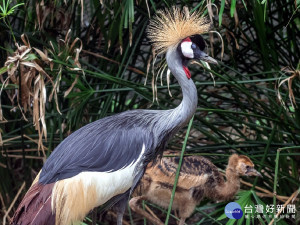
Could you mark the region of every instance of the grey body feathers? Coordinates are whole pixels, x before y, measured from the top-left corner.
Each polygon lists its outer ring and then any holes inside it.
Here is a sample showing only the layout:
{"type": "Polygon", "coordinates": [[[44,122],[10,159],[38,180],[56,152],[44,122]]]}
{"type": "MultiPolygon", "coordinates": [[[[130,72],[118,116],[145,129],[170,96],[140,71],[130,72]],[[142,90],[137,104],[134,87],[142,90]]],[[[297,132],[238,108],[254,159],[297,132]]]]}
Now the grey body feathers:
{"type": "Polygon", "coordinates": [[[136,161],[141,152],[143,144],[145,145],[145,159],[150,160],[156,155],[154,149],[164,148],[166,140],[164,138],[170,130],[160,129],[160,122],[157,118],[157,111],[147,110],[136,110],[132,111],[128,111],[112,116],[104,118],[89,124],[81,128],[69,136],[62,142],[57,147],[47,160],[42,170],[39,182],[45,184],[72,177],[83,171],[112,172],[123,168],[136,161]],[[157,132],[152,131],[157,129],[157,132]]]}
{"type": "Polygon", "coordinates": [[[145,145],[145,151],[141,161],[135,168],[135,178],[131,190],[135,187],[142,176],[146,166],[150,161],[156,158],[157,154],[165,149],[168,141],[180,128],[186,124],[193,115],[197,106],[197,90],[192,80],[187,78],[182,65],[182,60],[175,47],[169,49],[166,56],[169,68],[178,81],[182,89],[183,99],[180,105],[174,109],[168,110],[134,110],[125,112],[98,120],[85,126],[73,133],[60,143],[45,163],[40,176],[39,182],[45,184],[72,177],[84,171],[110,172],[119,170],[135,162],[141,154],[142,146],[145,145]]]}

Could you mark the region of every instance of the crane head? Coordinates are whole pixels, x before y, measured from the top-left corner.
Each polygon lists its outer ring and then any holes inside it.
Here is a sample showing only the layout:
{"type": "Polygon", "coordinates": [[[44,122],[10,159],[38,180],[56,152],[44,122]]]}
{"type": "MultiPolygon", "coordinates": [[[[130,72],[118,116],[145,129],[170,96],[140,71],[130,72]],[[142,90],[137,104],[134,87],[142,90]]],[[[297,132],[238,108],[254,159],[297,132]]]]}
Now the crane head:
{"type": "Polygon", "coordinates": [[[195,59],[201,60],[206,62],[214,64],[218,64],[216,60],[209,56],[204,52],[205,47],[205,43],[201,35],[193,35],[193,36],[183,39],[181,43],[178,46],[178,50],[180,54],[184,57],[184,60],[195,59]]]}
{"type": "Polygon", "coordinates": [[[254,165],[252,161],[247,156],[243,155],[239,155],[238,157],[237,155],[236,168],[236,169],[239,175],[242,176],[258,176],[262,177],[262,176],[258,171],[254,169],[254,165]]]}
{"type": "Polygon", "coordinates": [[[188,8],[184,7],[182,10],[176,6],[171,7],[173,8],[162,10],[158,10],[156,15],[151,19],[147,29],[147,35],[152,43],[155,53],[160,54],[164,53],[171,49],[172,50],[176,49],[176,48],[182,59],[183,65],[183,69],[188,79],[192,78],[190,72],[187,66],[187,62],[191,59],[199,59],[209,63],[217,64],[216,60],[208,56],[204,51],[205,47],[205,43],[201,35],[210,31],[212,25],[207,18],[203,17],[201,11],[190,12],[188,8]]]}
{"type": "Polygon", "coordinates": [[[191,78],[191,74],[187,66],[188,61],[191,59],[201,60],[207,62],[207,63],[218,64],[216,60],[209,56],[204,52],[205,47],[205,43],[201,35],[197,34],[190,37],[187,37],[182,40],[177,47],[177,50],[182,59],[184,72],[189,80],[191,78]]]}

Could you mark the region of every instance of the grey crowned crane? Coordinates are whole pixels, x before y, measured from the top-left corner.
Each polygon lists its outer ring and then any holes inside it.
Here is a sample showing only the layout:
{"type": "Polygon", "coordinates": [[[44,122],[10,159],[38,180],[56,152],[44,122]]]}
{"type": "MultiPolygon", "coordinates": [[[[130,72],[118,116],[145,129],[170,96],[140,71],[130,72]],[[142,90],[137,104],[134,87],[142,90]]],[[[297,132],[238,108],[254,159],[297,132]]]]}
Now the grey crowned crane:
{"type": "Polygon", "coordinates": [[[60,143],[49,157],[35,180],[18,207],[12,219],[11,224],[17,225],[67,225],[83,220],[87,213],[95,207],[103,205],[113,208],[117,214],[117,224],[121,225],[124,211],[130,195],[143,175],[146,167],[149,162],[156,158],[157,154],[164,150],[170,138],[182,127],[188,122],[195,112],[197,105],[197,91],[186,63],[191,59],[198,59],[212,63],[218,63],[202,51],[205,47],[204,39],[199,35],[209,31],[210,25],[207,20],[195,12],[190,14],[186,7],[182,12],[174,6],[170,11],[159,11],[156,17],[150,21],[147,31],[148,36],[151,41],[156,52],[160,54],[166,53],[166,59],[170,70],[177,80],[183,92],[183,99],[179,106],[170,110],[134,110],[103,118],[87,125],[74,132],[60,143]]]}

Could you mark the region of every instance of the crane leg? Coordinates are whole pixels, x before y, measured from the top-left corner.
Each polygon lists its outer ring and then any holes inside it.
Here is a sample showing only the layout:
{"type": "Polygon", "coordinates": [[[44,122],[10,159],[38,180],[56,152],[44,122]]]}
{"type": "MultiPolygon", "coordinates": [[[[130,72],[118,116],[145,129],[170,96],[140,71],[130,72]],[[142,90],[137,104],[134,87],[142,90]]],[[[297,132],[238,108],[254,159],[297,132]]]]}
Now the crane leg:
{"type": "Polygon", "coordinates": [[[130,191],[128,191],[124,193],[122,198],[116,203],[114,205],[112,209],[116,212],[117,216],[117,225],[122,225],[123,217],[123,215],[125,211],[129,197],[129,195],[130,191]]]}

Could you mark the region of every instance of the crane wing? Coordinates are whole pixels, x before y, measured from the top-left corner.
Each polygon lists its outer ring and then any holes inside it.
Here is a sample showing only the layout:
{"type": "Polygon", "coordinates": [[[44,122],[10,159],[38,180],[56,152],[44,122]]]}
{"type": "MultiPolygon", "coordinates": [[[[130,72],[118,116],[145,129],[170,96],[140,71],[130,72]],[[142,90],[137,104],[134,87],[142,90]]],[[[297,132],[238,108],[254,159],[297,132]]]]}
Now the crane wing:
{"type": "Polygon", "coordinates": [[[47,160],[42,170],[40,177],[39,182],[45,184],[72,177],[84,171],[111,172],[121,169],[135,162],[141,154],[143,143],[145,146],[145,155],[153,146],[153,135],[151,131],[145,127],[145,123],[140,119],[143,117],[132,118],[132,116],[126,116],[126,113],[122,113],[114,116],[107,117],[86,125],[70,135],[59,144],[47,160]]]}

